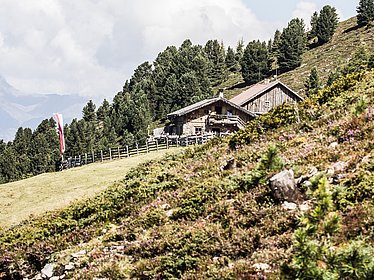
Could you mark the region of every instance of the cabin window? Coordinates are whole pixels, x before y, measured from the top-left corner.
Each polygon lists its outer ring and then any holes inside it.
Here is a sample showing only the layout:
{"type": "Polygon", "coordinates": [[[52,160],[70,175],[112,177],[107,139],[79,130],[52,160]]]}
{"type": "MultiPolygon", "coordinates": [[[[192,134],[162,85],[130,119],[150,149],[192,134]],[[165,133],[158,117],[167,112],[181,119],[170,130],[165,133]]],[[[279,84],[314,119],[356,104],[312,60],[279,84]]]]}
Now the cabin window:
{"type": "Polygon", "coordinates": [[[209,110],[208,109],[204,109],[204,114],[207,115],[209,114],[209,110]]]}
{"type": "Polygon", "coordinates": [[[227,116],[232,116],[233,114],[232,110],[227,110],[227,116]]]}
{"type": "Polygon", "coordinates": [[[215,106],[215,110],[216,114],[222,114],[222,107],[220,106],[215,106]]]}
{"type": "Polygon", "coordinates": [[[202,127],[195,127],[195,134],[197,135],[202,134],[202,127]]]}
{"type": "Polygon", "coordinates": [[[266,109],[270,109],[270,101],[266,100],[264,103],[264,108],[266,109]]]}

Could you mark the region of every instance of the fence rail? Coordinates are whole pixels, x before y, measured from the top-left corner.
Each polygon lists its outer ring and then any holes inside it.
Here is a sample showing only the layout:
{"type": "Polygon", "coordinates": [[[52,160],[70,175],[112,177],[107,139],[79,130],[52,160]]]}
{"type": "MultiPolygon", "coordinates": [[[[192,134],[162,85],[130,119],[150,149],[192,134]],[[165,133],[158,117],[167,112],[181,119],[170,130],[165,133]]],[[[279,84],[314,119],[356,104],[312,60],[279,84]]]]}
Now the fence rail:
{"type": "Polygon", "coordinates": [[[98,151],[93,151],[79,155],[69,157],[61,163],[60,170],[98,162],[102,162],[116,159],[120,159],[147,153],[154,151],[165,150],[174,147],[205,144],[210,139],[216,136],[222,136],[224,135],[207,134],[202,135],[161,137],[153,139],[149,139],[137,142],[132,145],[127,145],[120,147],[110,148],[98,151]]]}

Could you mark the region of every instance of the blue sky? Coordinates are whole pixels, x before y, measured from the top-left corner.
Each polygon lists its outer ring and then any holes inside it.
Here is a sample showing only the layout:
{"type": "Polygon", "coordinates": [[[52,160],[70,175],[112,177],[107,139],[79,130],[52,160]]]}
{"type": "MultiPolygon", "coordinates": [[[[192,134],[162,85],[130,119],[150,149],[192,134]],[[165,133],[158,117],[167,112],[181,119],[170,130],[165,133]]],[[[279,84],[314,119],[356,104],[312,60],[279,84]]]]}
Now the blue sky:
{"type": "Polygon", "coordinates": [[[302,0],[281,1],[259,0],[114,0],[0,0],[0,74],[14,87],[26,93],[72,93],[96,99],[111,98],[121,89],[125,80],[130,78],[135,68],[145,61],[153,61],[159,53],[169,45],[179,46],[187,38],[196,44],[204,44],[210,39],[218,39],[227,45],[235,46],[239,40],[243,39],[245,43],[255,39],[266,40],[272,37],[276,29],[283,29],[294,16],[304,18],[307,25],[313,12],[328,4],[336,7],[342,20],[355,15],[358,1],[346,0],[342,1],[302,0]]]}

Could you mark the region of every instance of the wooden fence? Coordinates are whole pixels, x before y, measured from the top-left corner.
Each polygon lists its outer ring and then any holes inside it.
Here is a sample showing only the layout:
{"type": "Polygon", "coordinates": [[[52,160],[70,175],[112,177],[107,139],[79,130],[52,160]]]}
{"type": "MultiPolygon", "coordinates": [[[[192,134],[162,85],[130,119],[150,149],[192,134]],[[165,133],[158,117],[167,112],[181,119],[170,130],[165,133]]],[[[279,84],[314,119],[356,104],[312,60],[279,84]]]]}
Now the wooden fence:
{"type": "Polygon", "coordinates": [[[65,160],[61,163],[60,170],[64,169],[93,163],[97,162],[101,162],[109,160],[120,159],[124,158],[161,150],[168,149],[172,147],[186,146],[193,145],[197,145],[205,143],[210,139],[217,135],[211,134],[207,134],[205,135],[200,135],[184,137],[182,136],[174,136],[165,137],[154,139],[147,139],[142,141],[136,142],[132,145],[127,145],[120,147],[111,148],[104,150],[97,151],[93,151],[83,154],[74,156],[70,156],[65,160]]]}

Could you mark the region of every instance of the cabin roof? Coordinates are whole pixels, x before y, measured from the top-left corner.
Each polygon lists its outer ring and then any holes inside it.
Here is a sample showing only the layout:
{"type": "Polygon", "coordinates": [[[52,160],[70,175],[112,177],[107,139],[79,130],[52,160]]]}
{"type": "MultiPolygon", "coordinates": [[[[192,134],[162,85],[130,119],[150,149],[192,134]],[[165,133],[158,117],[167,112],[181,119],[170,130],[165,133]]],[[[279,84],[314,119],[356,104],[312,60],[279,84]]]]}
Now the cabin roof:
{"type": "Polygon", "coordinates": [[[303,98],[294,91],[277,79],[276,81],[269,83],[264,84],[260,83],[254,85],[249,88],[238,95],[229,100],[230,101],[240,106],[241,106],[246,103],[253,100],[257,97],[261,95],[263,93],[273,88],[278,85],[281,85],[285,87],[301,101],[303,98]]]}
{"type": "Polygon", "coordinates": [[[243,112],[253,117],[256,117],[256,115],[250,112],[244,108],[236,104],[225,98],[220,96],[221,97],[218,97],[202,100],[173,112],[168,114],[167,116],[170,117],[177,117],[182,116],[191,112],[220,101],[221,101],[237,109],[238,110],[243,112]]]}

